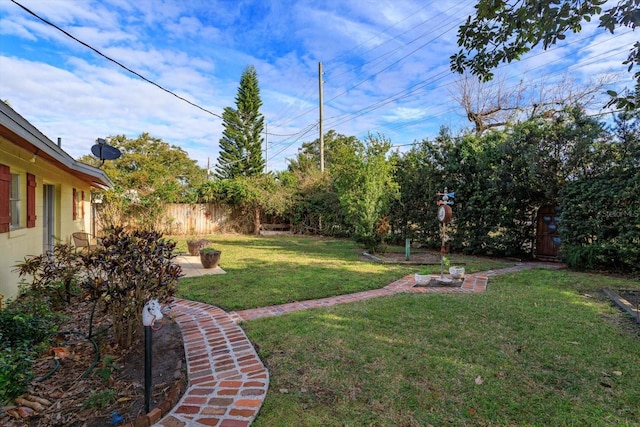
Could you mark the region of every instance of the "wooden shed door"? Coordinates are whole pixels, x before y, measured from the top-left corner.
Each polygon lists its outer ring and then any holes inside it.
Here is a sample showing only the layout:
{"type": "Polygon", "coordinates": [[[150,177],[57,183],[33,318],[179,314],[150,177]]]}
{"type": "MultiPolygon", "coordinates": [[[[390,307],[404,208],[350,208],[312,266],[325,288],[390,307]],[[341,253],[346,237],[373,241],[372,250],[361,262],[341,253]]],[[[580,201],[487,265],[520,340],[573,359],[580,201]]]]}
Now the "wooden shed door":
{"type": "Polygon", "coordinates": [[[539,208],[537,216],[536,241],[536,258],[541,259],[554,260],[558,259],[560,245],[559,224],[560,206],[546,205],[539,208]]]}

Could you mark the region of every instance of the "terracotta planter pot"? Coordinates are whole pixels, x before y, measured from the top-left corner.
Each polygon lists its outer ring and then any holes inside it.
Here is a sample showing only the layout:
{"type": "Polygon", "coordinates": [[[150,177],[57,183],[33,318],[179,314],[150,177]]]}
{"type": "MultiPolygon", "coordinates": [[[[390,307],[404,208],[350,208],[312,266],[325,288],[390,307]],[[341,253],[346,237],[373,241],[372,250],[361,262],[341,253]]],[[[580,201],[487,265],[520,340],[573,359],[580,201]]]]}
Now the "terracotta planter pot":
{"type": "Polygon", "coordinates": [[[191,256],[197,256],[200,254],[200,250],[208,244],[210,243],[208,240],[204,239],[200,239],[198,240],[187,240],[188,251],[191,256]]]}
{"type": "Polygon", "coordinates": [[[221,255],[221,251],[216,250],[214,251],[208,251],[200,252],[200,257],[202,265],[206,269],[213,268],[217,268],[220,260],[221,255]]]}
{"type": "Polygon", "coordinates": [[[194,242],[188,241],[187,243],[188,247],[188,251],[191,256],[198,256],[201,248],[202,248],[202,245],[198,242],[194,242]]]}

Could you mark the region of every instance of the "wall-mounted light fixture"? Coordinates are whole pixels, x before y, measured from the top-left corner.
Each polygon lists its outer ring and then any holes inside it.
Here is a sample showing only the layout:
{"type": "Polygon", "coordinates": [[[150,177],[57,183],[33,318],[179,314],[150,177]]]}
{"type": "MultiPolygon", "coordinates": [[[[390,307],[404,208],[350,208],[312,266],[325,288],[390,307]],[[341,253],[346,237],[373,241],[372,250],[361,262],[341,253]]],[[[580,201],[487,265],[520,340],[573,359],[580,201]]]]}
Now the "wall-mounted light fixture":
{"type": "Polygon", "coordinates": [[[36,149],[36,152],[35,152],[30,160],[31,163],[35,163],[39,150],[40,149],[36,149]]]}

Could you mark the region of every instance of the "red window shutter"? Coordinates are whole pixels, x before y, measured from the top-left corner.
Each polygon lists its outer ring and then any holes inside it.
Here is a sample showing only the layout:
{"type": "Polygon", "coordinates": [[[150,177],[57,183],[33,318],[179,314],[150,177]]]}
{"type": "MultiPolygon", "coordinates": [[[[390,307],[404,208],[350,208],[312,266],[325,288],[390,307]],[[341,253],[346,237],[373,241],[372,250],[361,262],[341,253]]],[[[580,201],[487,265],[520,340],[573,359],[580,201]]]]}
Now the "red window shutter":
{"type": "Polygon", "coordinates": [[[83,190],[81,193],[81,202],[82,200],[81,207],[81,218],[84,218],[85,216],[85,212],[84,208],[85,208],[84,204],[85,200],[85,194],[83,190]]]}
{"type": "Polygon", "coordinates": [[[27,173],[27,228],[31,228],[35,227],[36,217],[36,186],[36,178],[34,174],[27,173]]]}
{"type": "Polygon", "coordinates": [[[8,166],[0,164],[0,233],[4,233],[9,231],[10,227],[10,190],[11,178],[10,169],[8,166]]]}
{"type": "Polygon", "coordinates": [[[75,220],[77,219],[77,192],[75,188],[73,188],[72,201],[72,219],[75,220]]]}

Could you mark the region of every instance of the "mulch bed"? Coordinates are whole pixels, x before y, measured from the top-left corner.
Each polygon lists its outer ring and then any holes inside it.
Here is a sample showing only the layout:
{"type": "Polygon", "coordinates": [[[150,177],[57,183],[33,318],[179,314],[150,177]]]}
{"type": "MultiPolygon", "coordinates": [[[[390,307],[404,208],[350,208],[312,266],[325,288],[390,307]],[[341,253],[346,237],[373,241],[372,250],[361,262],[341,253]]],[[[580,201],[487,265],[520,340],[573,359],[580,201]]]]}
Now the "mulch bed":
{"type": "MultiPolygon", "coordinates": [[[[4,407],[0,419],[0,426],[83,426],[98,427],[118,425],[133,421],[145,413],[144,367],[144,333],[140,336],[130,348],[124,349],[111,344],[113,340],[109,320],[101,310],[95,310],[93,330],[100,357],[96,364],[96,350],[93,343],[85,338],[88,331],[91,304],[83,302],[66,309],[65,314],[70,319],[63,324],[64,332],[55,336],[47,352],[37,359],[34,364],[35,378],[40,380],[31,383],[26,401],[38,400],[50,403],[39,408],[26,418],[16,419],[10,415],[12,407],[4,407]],[[53,349],[57,349],[59,355],[64,356],[56,370],[53,349]]],[[[152,334],[152,389],[150,411],[164,401],[173,389],[183,390],[187,381],[184,350],[181,332],[176,322],[165,316],[162,327],[152,334]]]]}

